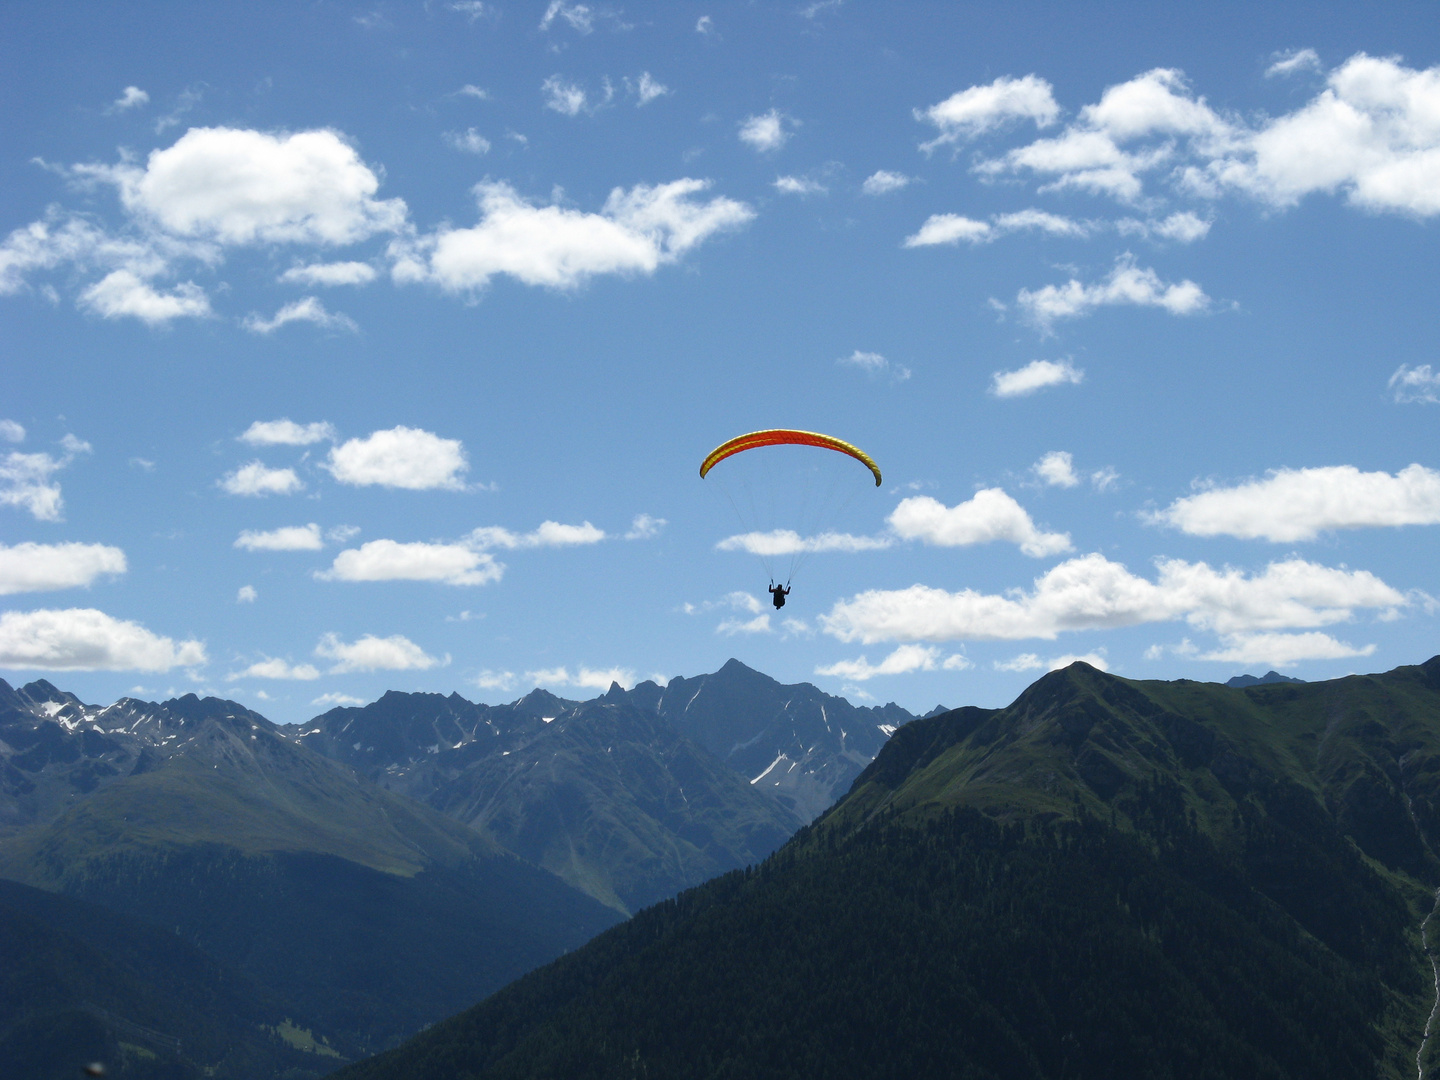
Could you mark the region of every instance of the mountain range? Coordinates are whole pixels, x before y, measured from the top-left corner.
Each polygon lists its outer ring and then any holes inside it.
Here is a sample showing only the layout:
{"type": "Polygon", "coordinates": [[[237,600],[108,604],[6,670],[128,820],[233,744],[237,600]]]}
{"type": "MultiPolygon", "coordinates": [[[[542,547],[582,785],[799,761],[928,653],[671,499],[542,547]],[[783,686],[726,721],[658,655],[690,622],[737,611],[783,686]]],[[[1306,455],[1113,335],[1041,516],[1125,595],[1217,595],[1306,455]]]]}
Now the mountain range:
{"type": "Polygon", "coordinates": [[[1434,914],[1440,883],[1440,656],[1422,665],[1316,683],[1271,682],[1237,689],[1212,683],[1128,681],[1079,663],[1044,676],[1005,709],[960,708],[900,726],[839,802],[760,865],[729,873],[649,909],[391,1052],[340,1071],[342,1080],[473,1078],[765,1077],[1282,1078],[1426,1077],[1440,1053],[1428,1030],[1436,1003],[1434,914]]]}

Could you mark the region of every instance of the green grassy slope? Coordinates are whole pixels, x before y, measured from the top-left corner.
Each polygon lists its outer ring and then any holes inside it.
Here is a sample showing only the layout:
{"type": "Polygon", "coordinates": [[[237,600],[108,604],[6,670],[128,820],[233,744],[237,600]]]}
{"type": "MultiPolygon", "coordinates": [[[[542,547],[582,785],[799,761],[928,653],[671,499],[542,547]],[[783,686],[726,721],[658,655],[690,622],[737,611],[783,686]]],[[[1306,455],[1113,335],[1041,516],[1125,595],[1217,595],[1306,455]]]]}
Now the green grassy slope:
{"type": "Polygon", "coordinates": [[[1421,666],[1327,683],[1231,689],[1208,684],[1127,682],[1079,664],[1042,678],[1006,710],[958,710],[903,727],[837,806],[754,872],[732,874],[652,909],[391,1053],[341,1072],[345,1080],[531,1077],[1302,1077],[1411,1076],[1434,992],[1419,929],[1440,878],[1431,839],[1440,732],[1440,657],[1421,666]]]}

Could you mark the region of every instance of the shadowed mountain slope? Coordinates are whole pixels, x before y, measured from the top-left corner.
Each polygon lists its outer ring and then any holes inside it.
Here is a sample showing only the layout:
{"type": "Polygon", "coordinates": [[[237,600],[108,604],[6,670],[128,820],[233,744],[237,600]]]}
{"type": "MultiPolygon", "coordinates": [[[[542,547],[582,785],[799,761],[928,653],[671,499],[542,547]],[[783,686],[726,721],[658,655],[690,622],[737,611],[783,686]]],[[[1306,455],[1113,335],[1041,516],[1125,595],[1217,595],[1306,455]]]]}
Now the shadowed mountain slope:
{"type": "Polygon", "coordinates": [[[1130,682],[1078,664],[1043,677],[1005,710],[959,709],[901,727],[838,805],[754,871],[732,873],[655,907],[391,1053],[342,1071],[345,1080],[531,1077],[1116,1077],[1411,1077],[1438,1049],[1421,1041],[1435,992],[1421,933],[1440,875],[1432,844],[1440,779],[1440,658],[1383,675],[1234,689],[1213,684],[1130,682]]]}
{"type": "MultiPolygon", "coordinates": [[[[94,901],[164,927],[294,1002],[304,1026],[356,1050],[385,1046],[585,941],[616,919],[615,914],[458,822],[357,776],[351,769],[282,738],[268,720],[233,703],[189,696],[161,704],[122,702],[62,729],[58,752],[32,772],[8,761],[37,792],[53,783],[49,768],[69,777],[84,765],[86,741],[106,740],[98,761],[129,765],[87,794],[68,796],[69,807],[0,841],[0,876],[94,901]]],[[[42,700],[28,707],[36,722],[55,724],[42,700]]],[[[9,729],[25,727],[12,712],[9,729]]]]}
{"type": "Polygon", "coordinates": [[[788,810],[649,709],[636,708],[631,695],[614,685],[606,696],[578,705],[537,690],[509,706],[474,705],[455,695],[389,693],[367,707],[335,709],[288,733],[293,740],[352,765],[381,786],[407,794],[495,839],[500,845],[626,914],[723,872],[759,861],[779,846],[803,823],[788,810]]]}

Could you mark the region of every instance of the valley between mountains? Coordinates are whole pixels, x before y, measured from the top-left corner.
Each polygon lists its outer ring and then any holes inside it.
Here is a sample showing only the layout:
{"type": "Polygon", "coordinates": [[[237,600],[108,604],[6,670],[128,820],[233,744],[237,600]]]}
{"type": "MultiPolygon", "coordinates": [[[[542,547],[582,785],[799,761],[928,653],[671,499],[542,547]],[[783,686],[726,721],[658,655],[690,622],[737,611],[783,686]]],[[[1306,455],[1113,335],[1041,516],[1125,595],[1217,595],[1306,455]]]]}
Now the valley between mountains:
{"type": "Polygon", "coordinates": [[[1249,677],[1234,684],[1129,681],[1077,663],[1041,678],[1005,709],[938,709],[920,719],[895,706],[860,708],[808,685],[784,686],[732,660],[715,674],[619,688],[584,703],[536,691],[506,706],[400,692],[286,728],[218,698],[88,705],[44,681],[0,690],[0,1059],[25,1063],[25,1076],[72,1077],[89,1060],[122,1077],[342,1077],[346,1080],[556,1077],[1407,1077],[1432,1075],[1440,1048],[1425,1032],[1435,1001],[1433,910],[1440,885],[1440,656],[1421,665],[1318,683],[1249,677]]]}

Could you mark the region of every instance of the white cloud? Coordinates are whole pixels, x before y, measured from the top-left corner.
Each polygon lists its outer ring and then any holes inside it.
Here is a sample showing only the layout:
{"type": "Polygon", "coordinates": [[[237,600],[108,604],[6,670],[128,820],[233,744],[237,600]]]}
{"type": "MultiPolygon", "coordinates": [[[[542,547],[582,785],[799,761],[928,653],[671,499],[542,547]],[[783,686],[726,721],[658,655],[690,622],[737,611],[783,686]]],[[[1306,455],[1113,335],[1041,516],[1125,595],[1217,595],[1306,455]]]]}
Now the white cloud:
{"type": "Polygon", "coordinates": [[[992,664],[995,670],[1016,673],[1040,669],[1046,666],[1036,653],[1022,653],[1008,661],[996,661],[992,664]]]}
{"type": "Polygon", "coordinates": [[[1126,255],[1117,260],[1116,266],[1102,282],[1086,285],[1073,278],[1061,286],[1048,285],[1038,290],[1021,289],[1017,296],[1017,302],[1041,328],[1047,329],[1057,319],[1085,316],[1099,306],[1120,305],[1157,306],[1175,315],[1190,315],[1204,311],[1211,302],[1199,285],[1189,280],[1168,284],[1162,281],[1153,269],[1136,267],[1132,258],[1126,255]]]}
{"type": "Polygon", "coordinates": [[[469,469],[462,442],[445,438],[421,429],[398,426],[392,429],[377,431],[366,437],[351,439],[330,451],[327,467],[338,482],[356,486],[376,485],[413,490],[449,489],[463,491],[464,485],[460,475],[469,469]]]}
{"type": "Polygon", "coordinates": [[[481,0],[453,0],[447,6],[451,10],[465,15],[469,22],[473,23],[483,17],[493,17],[497,14],[493,5],[485,3],[481,0]]]}
{"type": "Polygon", "coordinates": [[[1275,60],[1264,72],[1265,77],[1286,76],[1299,71],[1319,71],[1322,66],[1317,52],[1312,48],[1288,50],[1274,54],[1275,60]]]}
{"type": "Polygon", "coordinates": [[[311,702],[312,705],[324,707],[354,707],[366,704],[364,699],[338,692],[329,692],[318,697],[311,702]]]}
{"type": "Polygon", "coordinates": [[[950,213],[930,215],[916,233],[906,238],[902,246],[909,248],[957,243],[962,240],[972,243],[985,242],[992,238],[993,229],[989,223],[950,213]]]}
{"type": "Polygon", "coordinates": [[[247,585],[243,585],[237,592],[236,603],[254,603],[258,595],[253,586],[247,585]]]}
{"type": "Polygon", "coordinates": [[[89,587],[99,576],[123,574],[127,571],[126,557],[121,549],[99,544],[70,543],[48,544],[25,542],[10,547],[0,541],[0,595],[78,587],[89,587]]]}
{"type": "Polygon", "coordinates": [[[175,318],[188,317],[203,318],[212,313],[208,297],[202,288],[192,282],[178,283],[170,293],[160,292],[131,270],[119,269],[111,272],[100,281],[83,290],[79,298],[82,305],[105,318],[135,317],[152,326],[162,325],[175,318]]]}
{"type": "Polygon", "coordinates": [[[642,107],[659,97],[667,95],[672,92],[669,88],[655,80],[647,70],[633,83],[627,78],[626,82],[637,98],[637,107],[642,107]]]}
{"type": "Polygon", "coordinates": [[[913,375],[909,368],[890,361],[881,354],[877,353],[855,350],[850,356],[838,358],[837,364],[857,367],[873,377],[888,375],[894,383],[908,380],[913,375]]]}
{"type": "Polygon", "coordinates": [[[537,685],[571,686],[607,691],[613,681],[628,689],[635,681],[634,670],[623,668],[595,669],[582,666],[573,673],[565,666],[560,667],[526,672],[525,679],[537,685]]]}
{"type": "Polygon", "coordinates": [[[1005,398],[1029,395],[1043,388],[1064,384],[1078,384],[1083,381],[1084,371],[1073,366],[1069,360],[1058,361],[1036,360],[1015,371],[995,372],[992,376],[990,392],[998,397],[1005,398]]]}
{"type": "Polygon", "coordinates": [[[324,329],[343,330],[354,333],[360,329],[354,320],[342,313],[330,313],[319,299],[313,296],[309,296],[285,305],[279,309],[273,318],[266,319],[257,313],[252,313],[244,319],[242,325],[252,332],[268,335],[283,326],[295,322],[309,322],[324,329]]]}
{"type": "Polygon", "coordinates": [[[1068,534],[1042,532],[1019,504],[1000,488],[978,490],[973,498],[954,507],[948,507],[928,496],[916,496],[903,499],[886,521],[894,533],[904,539],[917,539],[934,546],[965,546],[1002,540],[1018,545],[1024,554],[1037,558],[1070,551],[1072,545],[1068,534]]]}
{"type": "Polygon", "coordinates": [[[107,111],[114,112],[120,112],[145,105],[150,101],[149,94],[138,87],[131,85],[125,87],[120,97],[113,102],[107,111]]]}
{"type": "Polygon", "coordinates": [[[578,33],[589,34],[593,29],[595,13],[590,7],[584,4],[568,4],[561,0],[552,0],[545,12],[539,25],[539,30],[547,31],[557,17],[562,18],[578,33]]]}
{"type": "Polygon", "coordinates": [[[739,139],[759,152],[769,152],[778,150],[788,141],[793,133],[785,128],[787,123],[793,127],[799,123],[772,108],[766,113],[750,116],[740,123],[739,139]]]}
{"type": "Polygon", "coordinates": [[[509,691],[515,684],[515,673],[508,671],[497,671],[489,669],[484,669],[471,680],[479,689],[509,691]]]}
{"type": "Polygon", "coordinates": [[[1383,472],[1364,473],[1352,466],[1274,470],[1265,478],[1229,488],[1217,488],[1179,499],[1150,518],[1153,522],[1172,525],[1189,534],[1205,536],[1226,535],[1247,539],[1261,538],[1277,542],[1313,540],[1319,533],[1335,529],[1432,524],[1440,523],[1440,472],[1413,463],[1393,476],[1383,472]]]}
{"type": "Polygon", "coordinates": [[[769,613],[761,613],[750,619],[732,618],[724,620],[716,626],[716,632],[728,636],[739,634],[772,633],[769,613]]]}
{"type": "Polygon", "coordinates": [[[454,93],[460,96],[466,96],[475,98],[478,100],[490,100],[491,95],[486,89],[470,84],[466,84],[454,93]]]}
{"type": "Polygon", "coordinates": [[[226,682],[232,682],[247,678],[258,678],[307,681],[319,678],[321,673],[317,668],[309,664],[292,665],[280,658],[266,658],[251,665],[243,671],[227,674],[226,682]]]}
{"type": "Polygon", "coordinates": [[[360,671],[393,670],[426,670],[438,666],[446,666],[451,661],[448,654],[442,659],[428,655],[415,643],[400,635],[381,638],[367,634],[352,643],[345,643],[335,633],[326,633],[314,651],[316,656],[336,661],[329,673],[338,674],[360,671]]]}
{"type": "Polygon", "coordinates": [[[911,644],[899,646],[878,664],[871,665],[863,655],[855,660],[840,661],[832,665],[815,667],[815,674],[857,681],[865,681],[876,676],[902,674],[920,670],[935,670],[939,657],[939,648],[911,644]]]}
{"type": "Polygon", "coordinates": [[[713,21],[710,15],[701,15],[697,21],[694,31],[703,35],[708,35],[715,32],[713,26],[713,21]]]}
{"type": "Polygon", "coordinates": [[[422,542],[404,543],[386,539],[368,541],[357,549],[348,549],[338,553],[330,570],[315,573],[320,580],[363,582],[403,580],[435,582],[455,586],[483,585],[501,579],[505,567],[486,553],[463,544],[427,543],[422,542]]]}
{"type": "Polygon", "coordinates": [[[904,174],[886,170],[878,170],[867,178],[862,184],[861,191],[867,195],[876,196],[902,189],[912,182],[911,178],[904,174]]]}
{"type": "Polygon", "coordinates": [[[481,527],[473,530],[467,538],[469,543],[482,550],[497,547],[513,550],[523,548],[576,546],[593,544],[607,539],[607,534],[587,521],[579,525],[569,525],[547,520],[531,533],[518,534],[499,526],[481,527]]]}
{"type": "Polygon", "coordinates": [[[893,543],[889,538],[856,536],[844,533],[828,532],[809,537],[803,537],[793,530],[779,529],[768,532],[753,532],[727,537],[716,544],[717,550],[730,551],[739,550],[766,557],[805,553],[832,552],[856,552],[887,549],[893,543]]]}
{"type": "Polygon", "coordinates": [[[1189,211],[1175,212],[1161,220],[1140,220],[1132,218],[1121,219],[1114,224],[1120,235],[1137,235],[1147,239],[1158,238],[1188,244],[1206,236],[1211,228],[1211,222],[1189,211]]]}
{"type": "Polygon", "coordinates": [[[362,531],[358,526],[344,525],[339,525],[326,530],[325,537],[329,541],[344,544],[362,531]]]}
{"type": "Polygon", "coordinates": [[[755,216],[747,205],[720,196],[701,203],[692,197],[709,187],[707,181],[684,179],[657,186],[638,185],[628,191],[614,188],[600,214],[588,213],[556,206],[532,206],[506,184],[485,182],[476,187],[482,219],[474,228],[444,229],[430,236],[392,245],[397,282],[432,281],[451,293],[482,290],[494,275],[507,274],[526,284],[572,290],[598,274],[652,274],[659,266],[671,263],[714,234],[743,225],[755,216]]]}
{"type": "Polygon", "coordinates": [[[1293,633],[1277,633],[1230,635],[1224,638],[1221,648],[1199,655],[1196,659],[1241,664],[1261,663],[1278,667],[1306,660],[1329,659],[1343,659],[1371,655],[1377,647],[1373,644],[1358,648],[1322,632],[1293,633]]]}
{"type": "Polygon", "coordinates": [[[1096,490],[1103,492],[1113,489],[1121,476],[1113,467],[1107,466],[1091,472],[1090,479],[1096,490]]]}
{"type": "Polygon", "coordinates": [[[10,452],[0,462],[0,505],[16,506],[29,511],[38,521],[61,521],[63,502],[59,484],[48,482],[51,475],[65,464],[45,453],[10,452]]]}
{"type": "Polygon", "coordinates": [[[587,110],[588,104],[586,91],[577,84],[565,82],[558,74],[547,78],[542,84],[542,91],[545,107],[569,117],[574,117],[587,110]]]}
{"type": "Polygon", "coordinates": [[[1440,403],[1440,371],[1432,372],[1430,364],[1418,365],[1412,368],[1402,364],[1391,377],[1387,385],[1394,395],[1394,400],[1398,403],[1440,403]]]}
{"type": "Polygon", "coordinates": [[[1267,565],[1265,572],[1247,576],[1242,570],[1174,559],[1159,560],[1157,581],[1151,582],[1096,553],[1067,560],[1035,580],[1031,591],[1012,590],[1003,595],[985,595],[969,589],[956,593],[921,585],[895,591],[871,590],[839,603],[821,621],[826,632],[848,642],[1054,639],[1060,632],[1116,628],[1182,619],[1195,627],[1224,635],[1288,629],[1308,629],[1348,620],[1359,607],[1390,612],[1410,605],[1408,598],[1368,572],[1329,568],[1294,558],[1267,565]]]}
{"type": "Polygon", "coordinates": [[[1089,236],[1091,229],[1087,224],[1034,208],[994,216],[994,220],[997,231],[1003,233],[1022,231],[1041,231],[1051,235],[1072,238],[1083,238],[1089,236]]]}
{"type": "Polygon", "coordinates": [[[204,665],[207,659],[203,643],[195,640],[179,641],[153,633],[136,622],[116,619],[96,609],[39,610],[29,612],[9,611],[0,614],[0,668],[54,670],[167,671],[175,667],[204,665]]]}
{"type": "Polygon", "coordinates": [[[1076,486],[1081,482],[1073,470],[1073,456],[1067,451],[1053,451],[1044,455],[1031,469],[1048,485],[1068,488],[1076,486]]]}
{"type": "Polygon", "coordinates": [[[630,530],[624,535],[624,539],[631,540],[648,539],[658,534],[668,523],[666,519],[654,517],[646,513],[641,513],[634,517],[630,530]]]}
{"type": "Polygon", "coordinates": [[[303,489],[305,485],[291,468],[270,469],[258,460],[250,462],[219,480],[219,486],[226,492],[233,495],[258,497],[274,494],[288,495],[303,489]]]}
{"type": "Polygon", "coordinates": [[[444,137],[446,143],[456,150],[474,154],[478,156],[486,154],[491,150],[491,142],[480,134],[475,127],[471,127],[462,132],[445,132],[444,137]]]}
{"type": "Polygon", "coordinates": [[[822,184],[810,178],[791,176],[777,176],[773,185],[778,192],[785,194],[793,194],[803,196],[828,193],[828,189],[822,184]]]}
{"type": "Polygon", "coordinates": [[[967,140],[1015,120],[1032,120],[1040,129],[1053,124],[1059,118],[1060,110],[1054,99],[1051,84],[1033,74],[1019,79],[1003,76],[989,84],[970,87],[925,110],[914,110],[915,119],[934,125],[941,132],[935,140],[921,146],[928,153],[939,145],[967,140]]]}
{"type": "Polygon", "coordinates": [[[234,547],[252,551],[262,550],[283,551],[321,550],[324,545],[319,524],[311,523],[303,526],[282,527],[268,532],[248,530],[242,531],[234,543],[234,547]]]}
{"type": "Polygon", "coordinates": [[[332,424],[322,421],[302,425],[285,418],[273,421],[255,421],[237,438],[251,445],[283,445],[302,446],[335,439],[336,433],[332,424]]]}
{"type": "Polygon", "coordinates": [[[286,134],[220,127],[191,129],[169,148],[151,151],[144,169],[132,165],[86,166],[75,172],[115,183],[126,208],[136,217],[177,236],[213,240],[224,244],[295,243],[343,245],[402,228],[408,215],[403,199],[376,200],[379,179],[338,132],[323,129],[286,134]]]}
{"type": "Polygon", "coordinates": [[[8,442],[19,443],[24,441],[26,434],[25,428],[17,422],[9,419],[0,419],[0,438],[8,442]]]}
{"type": "Polygon", "coordinates": [[[315,286],[364,285],[374,281],[377,271],[367,263],[351,261],[296,266],[286,271],[278,278],[281,283],[315,286]]]}

